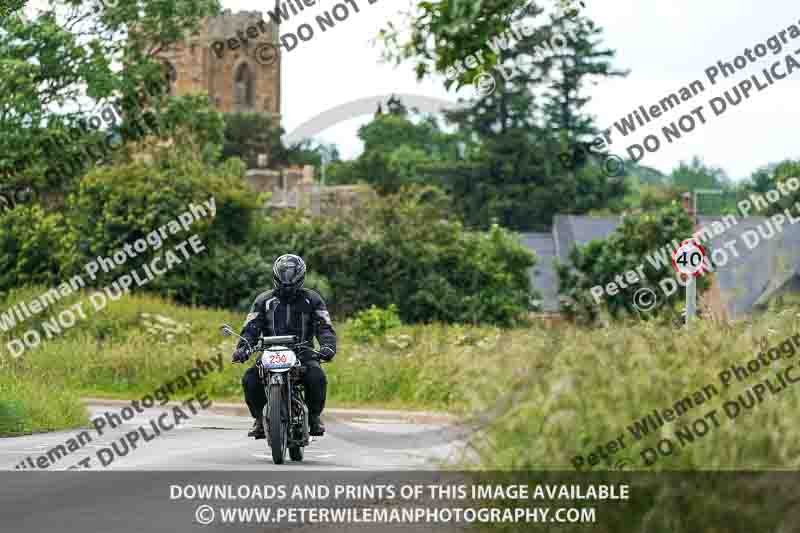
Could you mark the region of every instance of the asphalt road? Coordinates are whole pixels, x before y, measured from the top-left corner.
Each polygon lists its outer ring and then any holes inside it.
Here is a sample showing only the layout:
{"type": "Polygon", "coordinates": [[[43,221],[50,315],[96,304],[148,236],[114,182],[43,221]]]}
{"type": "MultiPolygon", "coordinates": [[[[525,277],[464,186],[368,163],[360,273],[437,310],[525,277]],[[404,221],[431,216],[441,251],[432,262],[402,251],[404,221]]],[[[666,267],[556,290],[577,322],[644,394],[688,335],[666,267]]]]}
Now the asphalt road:
{"type": "MultiPolygon", "coordinates": [[[[203,500],[175,493],[176,488],[205,486],[234,487],[331,486],[348,483],[358,487],[391,483],[432,482],[439,478],[438,467],[456,460],[461,445],[442,423],[411,421],[405,416],[382,412],[349,413],[339,410],[323,416],[328,433],[310,443],[303,462],[274,465],[266,440],[254,440],[245,436],[253,421],[248,417],[204,409],[148,442],[138,442],[136,448],[116,454],[105,468],[98,457],[102,450],[122,449],[120,439],[172,411],[168,405],[160,409],[148,409],[101,435],[94,429],[85,430],[92,440],[43,468],[16,469],[27,456],[34,463],[54,448],[76,438],[80,430],[0,439],[0,532],[39,531],[126,533],[140,532],[225,531],[244,529],[251,531],[369,532],[378,527],[384,530],[426,532],[458,529],[445,522],[433,528],[428,524],[391,527],[381,524],[361,524],[305,521],[272,523],[246,518],[225,522],[221,513],[230,506],[270,508],[273,512],[289,506],[322,506],[389,509],[398,503],[381,497],[350,500],[325,499],[296,502],[266,498],[216,497],[203,500]],[[198,514],[203,507],[217,510],[214,522],[199,522],[198,514]],[[88,458],[90,467],[64,471],[88,458]]],[[[123,403],[105,406],[90,405],[91,418],[106,412],[120,414],[123,403]]]]}
{"type": "MultiPolygon", "coordinates": [[[[42,463],[47,471],[64,470],[76,464],[79,469],[98,470],[180,470],[187,471],[276,470],[306,469],[319,470],[417,470],[433,469],[456,460],[462,443],[454,439],[445,424],[412,422],[402,417],[384,414],[359,416],[340,411],[334,415],[323,415],[327,435],[315,438],[305,450],[305,458],[301,464],[289,460],[283,465],[274,465],[266,440],[254,440],[246,435],[252,424],[252,418],[201,410],[194,415],[187,409],[183,409],[191,417],[147,442],[137,441],[135,449],[130,449],[124,435],[145,427],[149,436],[156,436],[150,424],[166,411],[171,415],[163,419],[170,426],[174,422],[171,411],[167,407],[147,409],[113,429],[103,428],[102,434],[93,428],[85,430],[92,440],[62,457],[55,456],[42,463]]],[[[69,446],[68,439],[77,439],[79,431],[67,431],[0,439],[0,468],[11,471],[29,456],[35,465],[38,458],[59,445],[69,446]]],[[[90,405],[91,418],[102,416],[104,412],[120,414],[121,405],[90,405]]]]}

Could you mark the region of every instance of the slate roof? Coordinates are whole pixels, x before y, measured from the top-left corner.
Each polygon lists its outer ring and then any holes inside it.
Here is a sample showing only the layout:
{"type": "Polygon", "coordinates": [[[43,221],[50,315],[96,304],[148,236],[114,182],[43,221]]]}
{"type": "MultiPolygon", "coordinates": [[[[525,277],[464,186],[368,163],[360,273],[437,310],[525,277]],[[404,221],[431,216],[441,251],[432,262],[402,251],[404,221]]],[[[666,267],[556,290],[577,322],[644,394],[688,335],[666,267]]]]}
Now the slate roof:
{"type": "MultiPolygon", "coordinates": [[[[786,225],[771,238],[765,238],[761,235],[771,235],[767,217],[748,217],[739,221],[722,233],[711,240],[712,248],[723,248],[726,242],[734,241],[733,245],[740,256],[736,258],[731,252],[728,262],[717,271],[717,279],[729,313],[733,316],[751,312],[756,305],[764,305],[779,291],[788,284],[792,285],[794,279],[800,269],[800,224],[786,225]],[[750,250],[744,238],[743,233],[758,236],[759,242],[750,250]]],[[[701,226],[707,225],[718,218],[700,217],[701,226]]]]}
{"type": "MultiPolygon", "coordinates": [[[[764,304],[782,290],[796,290],[800,285],[800,224],[786,225],[773,238],[764,239],[759,232],[770,235],[766,217],[749,217],[744,219],[738,218],[738,223],[711,239],[710,249],[724,248],[726,242],[733,241],[739,258],[729,253],[728,262],[717,271],[717,280],[729,314],[733,317],[752,312],[754,307],[764,304]],[[758,235],[761,241],[751,251],[743,239],[744,232],[758,235]]],[[[551,234],[543,233],[529,233],[521,235],[523,244],[537,253],[538,263],[530,275],[533,288],[542,295],[542,309],[548,311],[555,311],[559,309],[557,276],[553,267],[553,258],[558,257],[561,262],[568,263],[568,254],[573,245],[581,246],[592,240],[605,238],[621,224],[621,217],[595,217],[568,215],[555,215],[551,234]]],[[[700,228],[709,225],[720,217],[699,217],[700,228]]]]}
{"type": "Polygon", "coordinates": [[[555,215],[553,222],[553,232],[557,247],[557,254],[561,263],[567,263],[570,251],[573,245],[584,245],[593,240],[604,239],[621,224],[621,217],[617,216],[611,217],[597,217],[566,215],[555,215]]]}

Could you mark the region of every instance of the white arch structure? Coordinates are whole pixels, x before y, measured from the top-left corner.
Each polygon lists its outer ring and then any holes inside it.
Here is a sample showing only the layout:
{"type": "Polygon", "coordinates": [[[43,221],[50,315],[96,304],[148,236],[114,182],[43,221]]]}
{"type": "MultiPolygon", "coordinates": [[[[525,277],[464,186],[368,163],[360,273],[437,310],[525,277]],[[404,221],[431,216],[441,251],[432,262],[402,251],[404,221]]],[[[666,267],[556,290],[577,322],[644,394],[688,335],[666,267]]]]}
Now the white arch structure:
{"type": "Polygon", "coordinates": [[[367,114],[374,114],[379,103],[385,109],[387,103],[392,96],[401,101],[408,109],[415,108],[424,113],[436,113],[446,110],[456,110],[467,104],[454,102],[440,98],[408,93],[399,93],[373,96],[360,98],[334,107],[322,112],[301,124],[283,137],[283,141],[286,146],[311,138],[323,131],[344,121],[367,114]]]}

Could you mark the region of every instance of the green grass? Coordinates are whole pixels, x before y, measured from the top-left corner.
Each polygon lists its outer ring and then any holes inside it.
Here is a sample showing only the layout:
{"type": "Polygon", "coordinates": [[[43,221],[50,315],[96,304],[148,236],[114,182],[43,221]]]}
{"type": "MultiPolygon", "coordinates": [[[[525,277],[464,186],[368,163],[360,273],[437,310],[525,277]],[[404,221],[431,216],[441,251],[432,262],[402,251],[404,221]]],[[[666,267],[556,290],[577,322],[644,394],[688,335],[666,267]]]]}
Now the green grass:
{"type": "MultiPolygon", "coordinates": [[[[5,348],[7,341],[21,336],[27,328],[36,327],[41,331],[39,323],[50,316],[37,317],[0,336],[4,363],[18,379],[33,378],[87,396],[118,398],[134,398],[151,392],[166,382],[186,373],[196,359],[207,360],[222,355],[225,367],[222,373],[214,372],[197,387],[216,399],[241,401],[241,375],[246,367],[228,362],[236,340],[220,336],[219,325],[228,323],[238,330],[245,315],[224,311],[176,306],[154,297],[137,295],[124,297],[98,312],[89,311],[86,319],[14,360],[5,348]],[[159,322],[156,317],[173,321],[171,338],[147,325],[159,322]]],[[[463,404],[454,386],[460,372],[458,361],[440,357],[448,342],[447,337],[461,328],[429,327],[402,327],[375,344],[360,344],[349,341],[348,324],[336,324],[340,342],[339,353],[333,363],[326,365],[329,383],[329,405],[435,408],[454,409],[463,404]],[[449,376],[451,387],[442,381],[443,374],[449,376]]],[[[49,311],[53,315],[82,299],[77,296],[49,311]]],[[[38,291],[30,290],[16,297],[27,301],[38,291]]],[[[0,309],[5,310],[12,302],[6,302],[0,309]]]]}
{"type": "MultiPolygon", "coordinates": [[[[81,412],[79,397],[138,398],[185,374],[197,360],[215,359],[221,355],[224,363],[224,372],[213,372],[199,384],[196,391],[184,391],[175,397],[187,397],[193,392],[204,391],[218,401],[243,401],[240,380],[246,367],[228,362],[236,340],[219,335],[219,325],[228,323],[238,330],[244,319],[244,314],[208,309],[177,306],[158,298],[145,295],[128,295],[98,311],[92,307],[87,294],[75,294],[35,317],[0,335],[0,357],[5,383],[16,384],[40,383],[48,385],[39,396],[44,399],[58,391],[64,393],[63,402],[73,410],[81,412]],[[87,318],[47,340],[41,325],[79,302],[87,318]],[[36,348],[27,350],[18,358],[13,358],[6,346],[9,341],[20,337],[32,327],[42,333],[43,342],[36,348]]],[[[465,406],[456,386],[461,372],[459,361],[441,358],[449,336],[460,329],[435,326],[398,328],[374,344],[359,344],[350,340],[349,324],[336,324],[340,340],[339,353],[333,363],[325,366],[329,382],[328,406],[457,410],[465,406]]],[[[27,288],[16,292],[0,305],[0,313],[20,301],[29,302],[44,291],[40,288],[27,288]]],[[[77,424],[76,417],[42,417],[42,425],[25,425],[36,429],[57,429],[77,424]]],[[[0,402],[32,403],[27,398],[17,399],[15,389],[0,386],[0,402]]]]}
{"type": "Polygon", "coordinates": [[[77,427],[88,422],[87,414],[77,394],[73,391],[50,387],[47,383],[37,381],[28,376],[18,376],[12,373],[3,373],[0,377],[0,436],[12,436],[77,427]]]}
{"type": "MultiPolygon", "coordinates": [[[[720,426],[647,469],[800,468],[800,387],[791,387],[731,421],[721,410],[722,403],[767,377],[768,372],[726,389],[719,384],[718,374],[733,363],[743,364],[754,356],[759,339],[766,335],[772,345],[800,331],[800,309],[794,307],[768,313],[753,323],[741,323],[727,329],[703,322],[690,332],[652,323],[630,323],[592,330],[570,326],[508,330],[486,327],[427,325],[398,327],[370,343],[354,343],[347,323],[335,323],[341,344],[336,359],[327,367],[330,406],[445,410],[483,424],[473,445],[481,466],[490,469],[571,468],[574,455],[586,456],[598,446],[624,435],[625,449],[615,454],[613,463],[623,458],[633,467],[643,468],[640,451],[670,437],[714,408],[718,409],[720,426]],[[671,407],[677,400],[708,384],[715,384],[720,394],[639,441],[634,441],[626,427],[654,409],[671,407]]],[[[213,373],[198,386],[216,400],[242,401],[240,381],[244,368],[227,362],[235,341],[218,334],[223,321],[240,328],[244,315],[211,309],[179,307],[152,296],[126,296],[55,338],[15,360],[7,354],[4,344],[40,320],[30,320],[14,331],[0,335],[2,375],[0,382],[0,415],[8,426],[22,419],[25,432],[80,424],[79,396],[138,398],[185,373],[195,360],[223,356],[225,371],[213,373]],[[155,330],[158,315],[166,318],[172,337],[155,330]]],[[[12,297],[27,300],[42,291],[28,289],[12,297]]],[[[784,369],[794,359],[780,361],[784,369]]],[[[610,467],[605,462],[594,469],[610,467]]]]}

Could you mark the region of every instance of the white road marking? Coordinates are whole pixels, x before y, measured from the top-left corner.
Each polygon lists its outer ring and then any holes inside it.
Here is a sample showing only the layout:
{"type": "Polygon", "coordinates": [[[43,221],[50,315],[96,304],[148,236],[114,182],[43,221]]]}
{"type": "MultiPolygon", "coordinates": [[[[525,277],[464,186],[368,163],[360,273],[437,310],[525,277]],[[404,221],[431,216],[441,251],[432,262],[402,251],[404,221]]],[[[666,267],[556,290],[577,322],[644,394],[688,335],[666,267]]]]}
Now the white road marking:
{"type": "Polygon", "coordinates": [[[409,421],[402,419],[389,419],[367,418],[352,418],[351,421],[355,423],[368,424],[407,424],[409,421]]]}

